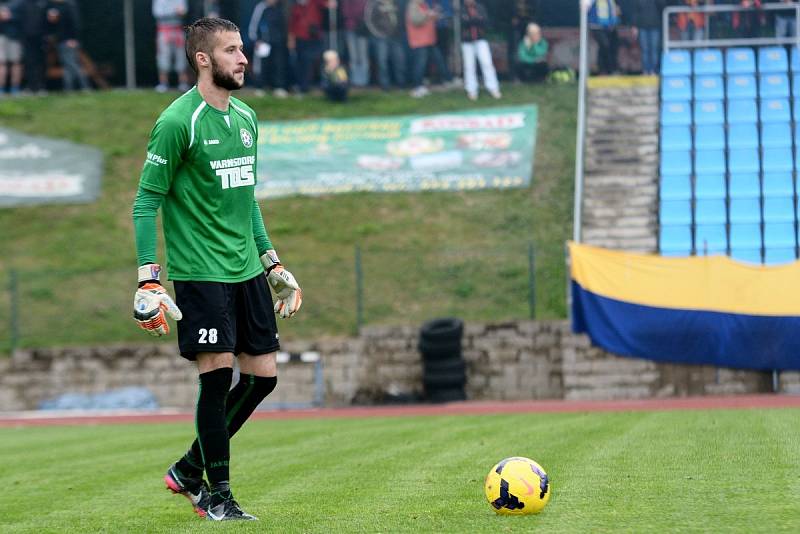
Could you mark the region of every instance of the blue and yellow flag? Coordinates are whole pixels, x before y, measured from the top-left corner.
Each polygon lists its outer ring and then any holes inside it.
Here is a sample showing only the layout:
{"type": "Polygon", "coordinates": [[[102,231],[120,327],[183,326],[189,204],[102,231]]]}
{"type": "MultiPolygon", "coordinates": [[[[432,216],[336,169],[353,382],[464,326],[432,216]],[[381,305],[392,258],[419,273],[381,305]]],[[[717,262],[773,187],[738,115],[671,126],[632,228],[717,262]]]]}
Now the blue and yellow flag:
{"type": "Polygon", "coordinates": [[[768,267],[739,263],[725,256],[674,258],[614,251],[570,242],[573,332],[588,334],[593,343],[612,353],[669,362],[708,364],[726,367],[766,370],[800,370],[800,262],[768,267]]]}

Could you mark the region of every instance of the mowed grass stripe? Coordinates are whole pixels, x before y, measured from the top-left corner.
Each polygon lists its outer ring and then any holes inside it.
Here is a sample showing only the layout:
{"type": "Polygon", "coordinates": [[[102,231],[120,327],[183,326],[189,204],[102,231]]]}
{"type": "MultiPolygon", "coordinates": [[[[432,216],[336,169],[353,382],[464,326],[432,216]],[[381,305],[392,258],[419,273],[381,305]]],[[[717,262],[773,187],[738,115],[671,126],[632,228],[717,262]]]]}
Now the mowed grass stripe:
{"type": "Polygon", "coordinates": [[[188,445],[192,429],[186,424],[17,429],[0,432],[0,453],[6,458],[8,468],[0,472],[0,484],[9,489],[3,500],[0,531],[59,532],[68,531],[194,532],[208,529],[243,532],[484,532],[545,530],[553,532],[788,532],[800,530],[797,483],[800,436],[796,423],[800,409],[757,410],[410,417],[251,422],[233,441],[232,480],[241,503],[263,519],[256,525],[215,526],[193,517],[187,502],[164,491],[161,476],[168,463],[188,445]],[[495,516],[483,498],[483,478],[495,462],[510,454],[532,456],[548,470],[553,484],[553,500],[542,515],[524,518],[495,516]]]}

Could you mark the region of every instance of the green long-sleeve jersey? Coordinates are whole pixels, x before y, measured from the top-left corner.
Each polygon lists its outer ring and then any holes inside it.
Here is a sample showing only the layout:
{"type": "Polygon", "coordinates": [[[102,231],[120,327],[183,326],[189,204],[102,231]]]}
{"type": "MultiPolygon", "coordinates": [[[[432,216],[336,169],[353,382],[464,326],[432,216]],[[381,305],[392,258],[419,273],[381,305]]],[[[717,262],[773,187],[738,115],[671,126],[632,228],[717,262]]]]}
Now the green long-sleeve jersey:
{"type": "MultiPolygon", "coordinates": [[[[267,248],[272,248],[265,231],[259,236],[258,226],[264,227],[254,197],[256,179],[258,130],[255,112],[238,99],[231,97],[229,109],[223,112],[208,105],[195,87],[177,99],[161,114],[152,130],[139,186],[146,193],[137,195],[134,219],[137,211],[142,215],[142,202],[147,206],[148,192],[163,195],[161,206],[167,257],[167,267],[172,280],[237,282],[249,279],[264,271],[258,256],[267,248]]],[[[137,248],[148,247],[148,236],[140,236],[138,232],[147,232],[140,219],[135,226],[137,234],[137,248]]],[[[146,251],[138,250],[140,264],[150,260],[146,251]]]]}

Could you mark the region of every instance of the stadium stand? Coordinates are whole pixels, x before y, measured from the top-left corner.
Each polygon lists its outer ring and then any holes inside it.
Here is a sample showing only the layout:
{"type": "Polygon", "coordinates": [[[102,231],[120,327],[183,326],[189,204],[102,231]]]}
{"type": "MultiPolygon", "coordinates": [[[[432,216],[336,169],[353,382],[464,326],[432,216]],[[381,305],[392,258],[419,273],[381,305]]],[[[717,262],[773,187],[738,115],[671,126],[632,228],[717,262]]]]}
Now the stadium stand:
{"type": "Polygon", "coordinates": [[[660,127],[659,248],[662,255],[678,256],[713,254],[727,254],[740,261],[771,264],[793,261],[798,257],[798,226],[796,184],[800,122],[793,118],[800,114],[800,54],[795,46],[789,55],[782,46],[766,46],[761,48],[741,47],[665,51],[662,60],[660,127]]]}

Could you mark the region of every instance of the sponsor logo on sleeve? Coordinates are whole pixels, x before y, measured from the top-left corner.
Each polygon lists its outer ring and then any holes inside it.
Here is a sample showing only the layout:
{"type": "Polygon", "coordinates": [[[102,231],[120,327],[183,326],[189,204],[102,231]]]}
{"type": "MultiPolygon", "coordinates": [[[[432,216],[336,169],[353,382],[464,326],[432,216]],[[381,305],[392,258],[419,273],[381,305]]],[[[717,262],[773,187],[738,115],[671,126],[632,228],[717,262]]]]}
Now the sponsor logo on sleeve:
{"type": "Polygon", "coordinates": [[[169,162],[167,159],[157,154],[148,151],[147,155],[146,164],[150,164],[158,166],[165,165],[169,162]]]}

